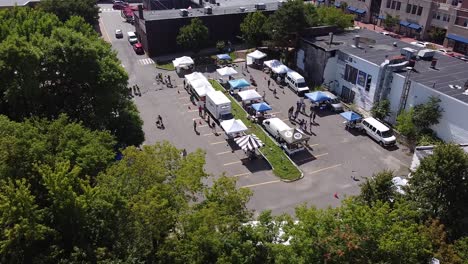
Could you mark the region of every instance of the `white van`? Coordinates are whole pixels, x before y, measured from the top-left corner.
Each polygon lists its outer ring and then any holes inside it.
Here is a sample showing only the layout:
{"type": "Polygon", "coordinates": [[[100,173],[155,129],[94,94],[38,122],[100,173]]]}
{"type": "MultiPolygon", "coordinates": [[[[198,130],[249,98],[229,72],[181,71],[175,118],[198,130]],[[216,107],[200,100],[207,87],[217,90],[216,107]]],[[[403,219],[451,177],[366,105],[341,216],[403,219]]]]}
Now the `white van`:
{"type": "Polygon", "coordinates": [[[298,73],[294,71],[288,71],[286,75],[285,80],[288,85],[298,94],[302,94],[307,92],[310,90],[309,89],[303,76],[302,76],[298,73]]]}
{"type": "Polygon", "coordinates": [[[128,40],[130,43],[132,45],[136,43],[138,43],[138,39],[134,32],[127,32],[128,38],[128,40]]]}
{"type": "Polygon", "coordinates": [[[396,137],[395,137],[390,129],[386,126],[374,118],[370,117],[362,120],[361,125],[362,129],[364,129],[369,136],[378,142],[382,146],[388,146],[395,145],[396,141],[396,137]]]}

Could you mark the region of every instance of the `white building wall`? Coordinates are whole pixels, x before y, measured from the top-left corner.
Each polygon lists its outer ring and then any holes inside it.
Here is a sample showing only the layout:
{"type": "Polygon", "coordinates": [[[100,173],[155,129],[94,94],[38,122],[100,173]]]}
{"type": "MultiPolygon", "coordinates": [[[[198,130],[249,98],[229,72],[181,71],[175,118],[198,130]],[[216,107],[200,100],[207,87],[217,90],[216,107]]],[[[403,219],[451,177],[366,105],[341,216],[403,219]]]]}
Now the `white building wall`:
{"type": "MultiPolygon", "coordinates": [[[[421,84],[413,82],[407,99],[406,109],[427,102],[430,96],[439,97],[441,100],[440,105],[443,110],[442,116],[439,123],[431,128],[437,133],[437,136],[447,142],[453,142],[459,144],[468,143],[468,118],[466,115],[468,112],[468,104],[448,96],[421,84]]],[[[398,74],[394,74],[391,91],[388,98],[390,101],[392,114],[389,120],[393,123],[395,122],[404,82],[404,77],[398,74]]]]}

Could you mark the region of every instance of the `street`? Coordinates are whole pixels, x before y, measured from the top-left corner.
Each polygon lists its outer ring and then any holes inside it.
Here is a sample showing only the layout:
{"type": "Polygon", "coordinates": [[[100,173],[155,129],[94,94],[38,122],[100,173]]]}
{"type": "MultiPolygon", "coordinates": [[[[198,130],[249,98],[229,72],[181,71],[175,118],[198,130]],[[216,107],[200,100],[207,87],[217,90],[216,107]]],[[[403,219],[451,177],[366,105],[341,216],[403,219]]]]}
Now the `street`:
{"type": "MultiPolygon", "coordinates": [[[[206,171],[216,177],[224,173],[228,176],[237,178],[239,187],[251,188],[253,195],[247,206],[257,212],[264,210],[272,210],[273,214],[293,213],[296,206],[305,203],[321,208],[338,206],[342,197],[359,194],[359,184],[373,174],[386,169],[394,170],[396,175],[407,175],[411,157],[401,147],[388,150],[381,147],[366,135],[345,130],[344,120],[337,114],[325,111],[318,114],[310,142],[313,151],[292,156],[304,174],[304,179],[290,183],[282,182],[274,175],[266,162],[262,160],[251,162],[247,160],[242,150],[234,149],[226,142],[224,135],[218,126],[216,134],[199,116],[198,109],[190,101],[189,96],[182,86],[183,80],[176,73],[156,69],[153,60],[143,55],[136,55],[127,39],[127,31],[134,31],[134,27],[123,20],[119,11],[109,10],[113,7],[108,4],[100,4],[101,10],[100,26],[104,40],[111,43],[129,76],[129,86],[136,84],[140,87],[142,95],[134,98],[144,124],[143,128],[146,139],[145,144],[153,144],[158,141],[167,140],[180,149],[185,149],[189,152],[202,148],[206,153],[206,171]],[[160,72],[165,76],[170,75],[175,88],[168,88],[155,82],[155,75],[160,72]],[[158,129],[155,124],[157,115],[162,115],[165,129],[158,129]],[[123,39],[115,39],[115,29],[121,29],[124,34],[123,39]],[[192,129],[195,121],[198,134],[192,129]],[[339,199],[333,197],[337,192],[339,199]]],[[[255,80],[260,94],[266,93],[266,100],[273,109],[271,113],[287,122],[287,111],[292,106],[296,107],[297,95],[288,88],[281,88],[272,82],[271,89],[267,88],[267,75],[261,71],[250,69],[248,73],[244,69],[242,62],[236,68],[241,73],[237,76],[249,80],[251,74],[255,80]],[[273,96],[273,88],[277,89],[278,99],[273,96]]],[[[214,70],[199,66],[197,70],[203,73],[206,77],[215,79],[219,78],[214,70]]],[[[300,118],[309,119],[300,114],[300,118]]]]}

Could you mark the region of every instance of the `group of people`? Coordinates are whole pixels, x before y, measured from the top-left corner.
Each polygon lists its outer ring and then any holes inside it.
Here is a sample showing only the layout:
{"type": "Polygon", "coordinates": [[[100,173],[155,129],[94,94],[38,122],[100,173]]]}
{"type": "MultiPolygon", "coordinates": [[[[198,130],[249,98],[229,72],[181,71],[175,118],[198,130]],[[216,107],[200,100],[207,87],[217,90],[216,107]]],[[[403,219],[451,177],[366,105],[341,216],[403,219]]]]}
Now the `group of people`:
{"type": "Polygon", "coordinates": [[[129,92],[129,96],[132,97],[133,97],[133,95],[137,96],[141,96],[141,92],[139,86],[136,84],[130,87],[128,87],[129,92]]]}
{"type": "Polygon", "coordinates": [[[306,106],[303,98],[301,98],[297,101],[295,109],[294,106],[291,106],[288,111],[288,119],[296,121],[299,125],[300,129],[306,132],[307,131],[307,127],[309,127],[309,130],[311,134],[312,132],[312,128],[315,123],[316,116],[316,112],[313,105],[310,106],[310,114],[307,114],[306,110],[306,106]],[[306,121],[308,120],[302,119],[298,119],[299,115],[299,113],[301,113],[305,116],[309,116],[309,122],[306,121]]]}
{"type": "Polygon", "coordinates": [[[172,87],[172,84],[170,75],[165,76],[161,73],[158,73],[156,77],[156,80],[162,82],[164,85],[165,83],[167,87],[172,87]]]}

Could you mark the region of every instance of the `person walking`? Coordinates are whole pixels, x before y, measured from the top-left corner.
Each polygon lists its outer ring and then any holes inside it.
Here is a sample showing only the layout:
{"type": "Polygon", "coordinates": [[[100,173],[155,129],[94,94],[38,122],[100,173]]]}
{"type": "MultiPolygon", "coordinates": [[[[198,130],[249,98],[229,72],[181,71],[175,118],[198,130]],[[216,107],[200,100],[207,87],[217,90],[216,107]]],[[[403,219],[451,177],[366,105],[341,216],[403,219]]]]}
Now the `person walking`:
{"type": "Polygon", "coordinates": [[[306,114],[306,106],[304,102],[302,102],[301,105],[301,111],[305,116],[306,114]]]}
{"type": "Polygon", "coordinates": [[[267,84],[268,86],[268,90],[270,87],[271,79],[268,79],[267,84]]]}
{"type": "Polygon", "coordinates": [[[313,133],[312,129],[313,125],[312,121],[309,121],[309,130],[311,134],[313,133]]]}
{"type": "Polygon", "coordinates": [[[266,95],[266,91],[263,91],[263,97],[262,95],[263,98],[264,103],[265,101],[266,95]]]}
{"type": "Polygon", "coordinates": [[[314,106],[315,105],[311,104],[309,110],[310,108],[310,114],[311,112],[310,116],[311,118],[314,111],[314,106]]]}
{"type": "Polygon", "coordinates": [[[301,103],[299,99],[296,103],[296,108],[300,110],[301,106],[301,103]]]}
{"type": "Polygon", "coordinates": [[[277,92],[276,88],[274,88],[273,93],[274,97],[277,98],[279,98],[277,96],[277,92]]]}
{"type": "Polygon", "coordinates": [[[199,105],[198,112],[199,110],[199,116],[202,117],[202,113],[203,109],[202,105],[199,105]]]}
{"type": "Polygon", "coordinates": [[[197,124],[196,120],[193,120],[193,128],[196,133],[198,133],[197,128],[197,124]]]}
{"type": "Polygon", "coordinates": [[[294,108],[295,107],[291,106],[288,111],[288,119],[291,119],[294,111],[294,108]]]}
{"type": "Polygon", "coordinates": [[[186,80],[184,78],[183,82],[183,86],[185,90],[186,88],[186,80]]]}
{"type": "Polygon", "coordinates": [[[294,114],[294,120],[296,120],[299,114],[299,110],[297,108],[294,114]]]}
{"type": "Polygon", "coordinates": [[[312,117],[313,124],[314,122],[315,124],[316,113],[314,110],[312,117]]]}
{"type": "Polygon", "coordinates": [[[217,134],[216,128],[216,124],[213,120],[212,125],[212,130],[214,134],[217,134]]]}

